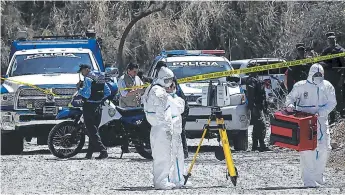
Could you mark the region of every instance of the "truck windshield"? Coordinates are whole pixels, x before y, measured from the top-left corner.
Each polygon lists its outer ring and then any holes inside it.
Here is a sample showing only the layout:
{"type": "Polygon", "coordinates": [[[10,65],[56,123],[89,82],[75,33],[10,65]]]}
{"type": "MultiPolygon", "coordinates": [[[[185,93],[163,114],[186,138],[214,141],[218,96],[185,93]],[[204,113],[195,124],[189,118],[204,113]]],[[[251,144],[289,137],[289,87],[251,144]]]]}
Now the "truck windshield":
{"type": "Polygon", "coordinates": [[[85,64],[89,65],[93,68],[91,59],[88,53],[39,53],[41,54],[36,54],[16,55],[11,67],[10,76],[15,76],[37,74],[42,74],[63,73],[77,73],[80,64],[85,64]]]}
{"type": "Polygon", "coordinates": [[[187,77],[203,74],[211,73],[215,72],[219,72],[233,69],[229,63],[225,61],[180,61],[178,62],[166,62],[167,66],[173,71],[175,76],[178,78],[176,79],[187,77]]]}

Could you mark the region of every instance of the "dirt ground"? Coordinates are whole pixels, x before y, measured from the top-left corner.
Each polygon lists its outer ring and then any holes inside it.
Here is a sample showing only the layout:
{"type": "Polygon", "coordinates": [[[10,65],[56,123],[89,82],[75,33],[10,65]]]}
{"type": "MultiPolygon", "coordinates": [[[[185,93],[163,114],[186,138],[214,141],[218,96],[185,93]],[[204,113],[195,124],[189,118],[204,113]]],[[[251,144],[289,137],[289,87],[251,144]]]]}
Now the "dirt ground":
{"type": "MultiPolygon", "coordinates": [[[[216,139],[204,141],[202,150],[193,169],[191,179],[192,187],[187,189],[178,189],[167,191],[156,191],[152,185],[152,162],[144,159],[134,152],[125,155],[120,159],[120,148],[109,148],[110,158],[100,161],[94,159],[90,160],[83,159],[86,153],[82,153],[70,159],[59,159],[50,154],[47,146],[36,146],[35,141],[26,144],[25,152],[21,155],[15,156],[1,156],[1,194],[10,194],[19,193],[32,194],[36,193],[43,194],[54,194],[58,193],[77,194],[95,193],[100,194],[132,194],[136,193],[153,194],[179,194],[183,193],[204,194],[225,193],[286,194],[306,193],[321,194],[345,194],[345,171],[336,167],[328,166],[326,172],[327,185],[319,188],[303,188],[299,170],[299,156],[297,152],[286,150],[275,149],[269,152],[233,152],[233,156],[239,175],[236,188],[225,176],[226,170],[225,161],[218,161],[212,152],[217,143],[216,139]]],[[[185,164],[189,167],[199,139],[187,140],[191,150],[185,164]]]]}

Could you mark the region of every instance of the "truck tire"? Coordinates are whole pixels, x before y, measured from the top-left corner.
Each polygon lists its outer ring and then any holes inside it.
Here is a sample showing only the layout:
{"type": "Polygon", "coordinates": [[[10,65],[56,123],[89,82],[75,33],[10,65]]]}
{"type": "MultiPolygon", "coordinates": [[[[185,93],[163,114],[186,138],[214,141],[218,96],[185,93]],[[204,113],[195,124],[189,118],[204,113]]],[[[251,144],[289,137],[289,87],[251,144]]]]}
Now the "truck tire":
{"type": "Polygon", "coordinates": [[[239,130],[235,137],[234,141],[233,139],[234,145],[234,149],[237,151],[246,151],[248,148],[248,130],[239,130]]]}
{"type": "Polygon", "coordinates": [[[24,138],[16,132],[12,132],[10,133],[3,133],[1,136],[1,155],[16,155],[21,154],[24,148],[24,138]]]}

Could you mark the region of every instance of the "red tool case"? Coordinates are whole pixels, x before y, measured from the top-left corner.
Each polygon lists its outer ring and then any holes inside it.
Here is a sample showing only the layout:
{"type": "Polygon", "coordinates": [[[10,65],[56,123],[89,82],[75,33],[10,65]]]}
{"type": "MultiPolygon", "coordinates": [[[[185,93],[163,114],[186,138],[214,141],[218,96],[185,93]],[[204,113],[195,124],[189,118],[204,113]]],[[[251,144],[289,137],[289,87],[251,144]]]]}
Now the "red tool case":
{"type": "Polygon", "coordinates": [[[271,130],[270,141],[271,145],[274,145],[285,148],[293,149],[298,151],[313,150],[317,147],[317,116],[308,113],[300,112],[288,113],[285,111],[279,111],[274,113],[274,117],[272,117],[270,122],[271,124],[271,130]]]}

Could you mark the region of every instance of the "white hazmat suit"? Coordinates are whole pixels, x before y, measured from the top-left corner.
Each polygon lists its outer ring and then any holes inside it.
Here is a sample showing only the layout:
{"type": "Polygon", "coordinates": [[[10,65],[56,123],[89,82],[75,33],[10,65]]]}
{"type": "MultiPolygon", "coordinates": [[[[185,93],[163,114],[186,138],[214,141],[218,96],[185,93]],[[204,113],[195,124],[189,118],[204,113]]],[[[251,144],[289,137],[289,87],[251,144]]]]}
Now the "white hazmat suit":
{"type": "Polygon", "coordinates": [[[173,129],[172,117],[170,108],[168,105],[168,98],[172,96],[166,92],[165,88],[171,86],[173,80],[174,75],[172,71],[166,67],[162,67],[158,73],[158,77],[146,90],[142,98],[142,102],[144,105],[144,110],[148,121],[152,126],[150,134],[150,142],[152,151],[153,161],[153,181],[155,189],[171,189],[177,186],[173,183],[169,181],[169,177],[170,169],[172,164],[171,157],[171,149],[173,129]]]}
{"type": "Polygon", "coordinates": [[[324,184],[325,182],[323,175],[327,162],[329,150],[331,149],[330,142],[330,135],[328,127],[328,115],[335,107],[337,103],[336,101],[335,90],[331,83],[324,79],[324,72],[323,67],[319,64],[315,64],[311,66],[307,80],[300,81],[295,84],[291,92],[286,96],[286,105],[289,111],[294,108],[294,104],[296,101],[296,110],[318,115],[317,126],[317,147],[315,150],[301,151],[300,156],[301,170],[302,178],[305,187],[315,187],[324,184]],[[319,78],[314,76],[319,75],[319,78]]]}
{"type": "Polygon", "coordinates": [[[168,98],[168,106],[171,112],[172,118],[173,129],[172,140],[172,164],[169,176],[169,181],[173,183],[178,187],[182,187],[184,183],[184,176],[183,178],[184,170],[184,157],[182,141],[181,137],[182,127],[182,117],[181,115],[184,111],[184,107],[185,103],[183,99],[179,97],[174,93],[168,98]]]}

